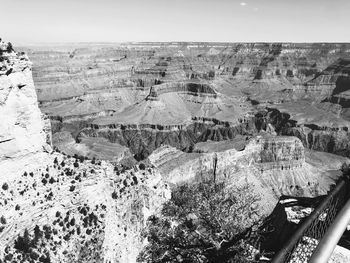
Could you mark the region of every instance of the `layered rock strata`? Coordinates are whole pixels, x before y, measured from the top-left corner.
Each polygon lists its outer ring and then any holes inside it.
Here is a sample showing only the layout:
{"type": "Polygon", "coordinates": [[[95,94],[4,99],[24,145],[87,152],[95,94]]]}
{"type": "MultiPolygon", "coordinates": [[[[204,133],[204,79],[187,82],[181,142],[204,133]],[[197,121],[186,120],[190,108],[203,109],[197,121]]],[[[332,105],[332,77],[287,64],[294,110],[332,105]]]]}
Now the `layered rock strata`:
{"type": "MultiPolygon", "coordinates": [[[[242,138],[240,145],[237,140],[232,142],[231,147],[226,147],[227,145],[214,142],[201,143],[200,149],[206,149],[205,152],[184,153],[173,147],[163,146],[153,152],[148,158],[160,171],[163,176],[169,183],[178,184],[215,178],[219,181],[223,180],[235,186],[248,183],[261,198],[259,210],[264,214],[269,213],[281,195],[315,196],[327,192],[337,176],[333,171],[339,169],[344,162],[349,162],[349,159],[333,155],[325,156],[319,159],[317,153],[305,152],[303,145],[297,137],[285,136],[260,135],[249,140],[242,138]]],[[[231,141],[225,143],[230,144],[231,141]]]]}

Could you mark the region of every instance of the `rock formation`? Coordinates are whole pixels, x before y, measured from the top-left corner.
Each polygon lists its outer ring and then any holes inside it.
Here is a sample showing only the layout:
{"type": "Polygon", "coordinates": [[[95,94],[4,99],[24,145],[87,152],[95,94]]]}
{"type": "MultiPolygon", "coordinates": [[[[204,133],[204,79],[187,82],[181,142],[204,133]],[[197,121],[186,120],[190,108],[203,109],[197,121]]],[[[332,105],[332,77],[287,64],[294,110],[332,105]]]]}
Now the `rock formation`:
{"type": "MultiPolygon", "coordinates": [[[[134,166],[130,169],[117,165],[76,155],[72,157],[50,149],[50,126],[39,110],[31,73],[31,64],[26,55],[15,53],[9,45],[1,43],[1,59],[0,90],[1,94],[0,109],[1,118],[0,165],[0,261],[67,262],[135,262],[143,243],[141,232],[145,220],[159,209],[162,203],[170,197],[170,190],[157,171],[149,167],[134,166]]],[[[83,143],[90,144],[89,138],[83,143]]],[[[96,147],[90,145],[97,152],[96,147]]]]}
{"type": "Polygon", "coordinates": [[[255,192],[261,196],[260,209],[262,214],[269,214],[281,195],[316,196],[320,194],[325,194],[336,177],[333,171],[340,169],[343,162],[348,162],[348,160],[331,154],[318,159],[318,153],[306,151],[298,138],[290,136],[273,136],[266,134],[252,138],[248,141],[227,141],[223,143],[211,142],[201,143],[200,149],[206,149],[206,152],[200,152],[197,145],[195,148],[197,152],[189,153],[182,152],[173,147],[163,146],[154,151],[148,158],[153,165],[158,168],[165,180],[172,184],[180,184],[184,182],[203,180],[216,176],[216,180],[220,181],[224,180],[235,186],[248,183],[254,187],[255,192]]]}
{"type": "Polygon", "coordinates": [[[38,107],[38,103],[33,81],[31,74],[31,64],[26,54],[18,54],[12,50],[12,45],[0,41],[0,93],[0,114],[1,118],[0,129],[0,161],[7,159],[16,158],[27,155],[34,154],[43,150],[50,151],[50,137],[51,135],[49,119],[42,115],[38,107]]]}

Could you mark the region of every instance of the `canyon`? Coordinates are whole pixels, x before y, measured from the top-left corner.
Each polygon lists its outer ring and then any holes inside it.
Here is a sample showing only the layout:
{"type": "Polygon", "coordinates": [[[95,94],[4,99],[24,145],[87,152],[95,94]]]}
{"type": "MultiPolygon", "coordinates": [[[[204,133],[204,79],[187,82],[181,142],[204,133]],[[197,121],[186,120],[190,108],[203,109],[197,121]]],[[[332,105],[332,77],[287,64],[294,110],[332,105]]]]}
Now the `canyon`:
{"type": "Polygon", "coordinates": [[[349,157],[348,130],[349,126],[347,93],[349,80],[349,44],[294,44],[244,43],[234,44],[212,43],[146,43],[65,45],[20,47],[27,52],[34,64],[33,74],[41,110],[50,116],[53,134],[53,143],[65,148],[63,138],[73,138],[77,143],[85,137],[94,137],[105,138],[123,152],[125,150],[121,145],[128,148],[137,161],[144,159],[162,144],[168,144],[184,151],[191,151],[197,143],[212,140],[218,141],[232,139],[238,134],[251,136],[266,128],[269,122],[273,125],[278,135],[296,136],[302,140],[304,146],[312,150],[323,151],[349,157]]]}
{"type": "Polygon", "coordinates": [[[0,219],[0,259],[7,261],[17,260],[63,262],[136,262],[145,242],[141,234],[149,216],[159,214],[164,203],[171,198],[172,188],[187,183],[194,183],[213,179],[233,187],[248,185],[259,198],[256,209],[261,218],[268,216],[282,195],[315,197],[327,193],[341,173],[339,168],[350,163],[349,99],[350,81],[350,44],[188,43],[60,44],[54,45],[16,47],[17,53],[7,43],[1,42],[0,83],[0,115],[3,120],[0,124],[0,219]],[[29,251],[18,249],[19,238],[27,232],[35,244],[29,251]]]}

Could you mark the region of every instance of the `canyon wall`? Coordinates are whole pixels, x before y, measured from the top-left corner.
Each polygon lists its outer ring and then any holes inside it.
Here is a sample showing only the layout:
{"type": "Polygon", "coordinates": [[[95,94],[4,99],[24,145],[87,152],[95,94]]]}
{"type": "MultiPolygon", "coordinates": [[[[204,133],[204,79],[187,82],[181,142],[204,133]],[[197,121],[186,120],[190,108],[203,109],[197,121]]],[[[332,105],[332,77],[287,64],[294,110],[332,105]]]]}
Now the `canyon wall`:
{"type": "MultiPolygon", "coordinates": [[[[155,149],[163,144],[168,144],[182,150],[191,151],[195,143],[207,140],[222,140],[231,139],[238,134],[250,136],[256,134],[261,128],[265,111],[269,112],[267,118],[279,135],[294,135],[301,139],[305,147],[316,150],[325,151],[348,156],[346,134],[346,128],[350,126],[347,102],[348,65],[350,50],[349,44],[237,43],[175,43],[82,44],[52,46],[31,46],[25,48],[34,62],[34,78],[42,111],[50,115],[54,134],[69,132],[77,144],[82,137],[98,136],[128,148],[137,159],[144,159],[155,149]],[[334,129],[342,130],[337,133],[334,129]]],[[[121,155],[116,146],[114,154],[121,155]]]]}
{"type": "Polygon", "coordinates": [[[18,157],[22,155],[31,154],[45,150],[50,152],[50,138],[51,134],[50,127],[50,122],[48,118],[42,115],[38,107],[38,103],[33,81],[31,69],[32,65],[26,54],[18,54],[11,49],[13,48],[4,42],[0,42],[0,69],[0,114],[1,118],[0,129],[0,161],[5,159],[18,157]]]}

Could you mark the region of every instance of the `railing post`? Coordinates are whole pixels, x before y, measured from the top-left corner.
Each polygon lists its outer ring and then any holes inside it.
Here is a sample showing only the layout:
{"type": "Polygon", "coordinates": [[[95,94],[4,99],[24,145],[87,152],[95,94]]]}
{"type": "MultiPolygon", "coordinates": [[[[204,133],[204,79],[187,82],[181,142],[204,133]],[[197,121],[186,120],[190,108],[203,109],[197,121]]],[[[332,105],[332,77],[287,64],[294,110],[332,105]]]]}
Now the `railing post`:
{"type": "Polygon", "coordinates": [[[338,214],[332,224],[328,229],[324,236],[320,241],[313,254],[309,262],[312,263],[327,263],[344,232],[348,225],[350,221],[350,201],[349,199],[345,205],[338,214]]]}

